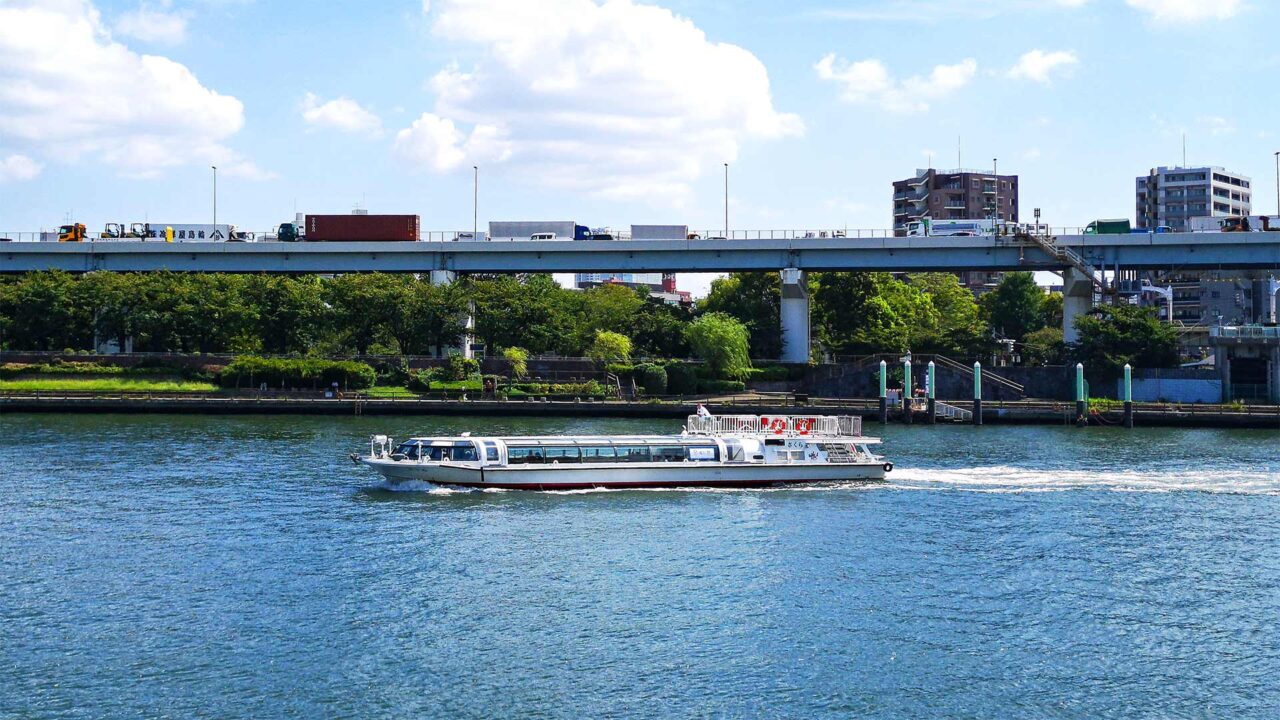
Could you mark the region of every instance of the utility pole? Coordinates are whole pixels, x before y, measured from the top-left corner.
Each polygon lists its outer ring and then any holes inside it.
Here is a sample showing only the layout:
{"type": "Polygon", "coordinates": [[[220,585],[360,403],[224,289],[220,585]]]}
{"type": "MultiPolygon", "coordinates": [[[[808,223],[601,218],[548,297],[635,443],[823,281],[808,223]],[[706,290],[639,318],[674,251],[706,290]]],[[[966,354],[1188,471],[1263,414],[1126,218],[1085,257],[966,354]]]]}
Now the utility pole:
{"type": "Polygon", "coordinates": [[[216,234],[217,216],[217,166],[211,166],[213,173],[213,219],[214,231],[216,234]]]}
{"type": "Polygon", "coordinates": [[[724,187],[725,191],[724,198],[724,238],[729,240],[729,165],[726,161],[724,164],[724,187]]]}
{"type": "Polygon", "coordinates": [[[1277,208],[1277,215],[1280,216],[1280,151],[1275,153],[1276,161],[1277,208]]]}
{"type": "Polygon", "coordinates": [[[474,177],[473,178],[473,231],[472,240],[478,240],[478,166],[473,166],[474,177]]]}

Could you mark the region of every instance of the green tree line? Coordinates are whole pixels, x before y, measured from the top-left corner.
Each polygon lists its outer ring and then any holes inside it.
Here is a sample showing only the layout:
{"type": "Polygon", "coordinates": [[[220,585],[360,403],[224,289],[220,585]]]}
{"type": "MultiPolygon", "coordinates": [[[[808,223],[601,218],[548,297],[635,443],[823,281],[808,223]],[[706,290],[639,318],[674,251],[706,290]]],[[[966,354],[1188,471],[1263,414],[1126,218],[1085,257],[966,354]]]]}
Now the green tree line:
{"type": "MultiPolygon", "coordinates": [[[[324,356],[437,353],[462,343],[468,312],[474,319],[474,336],[494,353],[517,347],[531,353],[594,357],[607,364],[630,356],[704,359],[724,377],[741,377],[754,359],[774,360],[782,355],[779,321],[781,290],[777,273],[739,273],[714,281],[709,295],[692,308],[668,305],[647,297],[648,292],[610,284],[579,292],[563,288],[548,275],[471,277],[437,286],[411,275],[370,273],[332,277],[216,274],[95,272],[79,275],[50,271],[0,278],[0,348],[16,350],[90,350],[96,340],[131,341],[136,352],[212,352],[324,356]]],[[[1060,363],[1079,356],[1110,367],[1139,356],[1146,363],[1176,363],[1176,337],[1145,308],[1114,307],[1077,324],[1086,340],[1078,349],[1062,344],[1062,299],[1039,288],[1030,273],[1011,273],[980,301],[950,273],[922,273],[897,276],[886,273],[810,273],[811,328],[815,349],[841,355],[912,351],[975,359],[990,354],[1002,339],[1013,340],[1031,363],[1060,363]]]]}

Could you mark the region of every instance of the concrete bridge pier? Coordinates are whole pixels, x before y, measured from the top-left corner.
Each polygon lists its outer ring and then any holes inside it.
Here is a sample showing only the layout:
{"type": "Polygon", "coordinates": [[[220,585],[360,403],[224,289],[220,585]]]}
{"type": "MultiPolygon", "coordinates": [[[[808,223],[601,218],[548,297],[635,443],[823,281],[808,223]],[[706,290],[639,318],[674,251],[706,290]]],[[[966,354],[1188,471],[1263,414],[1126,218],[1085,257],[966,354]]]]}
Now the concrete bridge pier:
{"type": "Polygon", "coordinates": [[[1079,342],[1080,336],[1075,327],[1076,318],[1089,312],[1093,307],[1094,285],[1091,279],[1084,273],[1074,268],[1069,268],[1063,271],[1063,327],[1064,341],[1068,344],[1073,344],[1079,342]]]}
{"type": "MultiPolygon", "coordinates": [[[[462,341],[462,348],[436,348],[436,354],[441,357],[447,355],[452,350],[458,350],[466,359],[474,359],[474,353],[472,347],[474,343],[475,313],[474,303],[469,302],[464,325],[466,329],[462,341]]],[[[457,272],[442,270],[432,270],[429,274],[429,282],[434,286],[447,285],[451,284],[457,280],[457,272]]]]}
{"type": "Polygon", "coordinates": [[[782,343],[782,362],[807,364],[810,358],[810,315],[807,282],[807,273],[797,268],[786,268],[781,271],[781,305],[780,312],[782,343]]]}

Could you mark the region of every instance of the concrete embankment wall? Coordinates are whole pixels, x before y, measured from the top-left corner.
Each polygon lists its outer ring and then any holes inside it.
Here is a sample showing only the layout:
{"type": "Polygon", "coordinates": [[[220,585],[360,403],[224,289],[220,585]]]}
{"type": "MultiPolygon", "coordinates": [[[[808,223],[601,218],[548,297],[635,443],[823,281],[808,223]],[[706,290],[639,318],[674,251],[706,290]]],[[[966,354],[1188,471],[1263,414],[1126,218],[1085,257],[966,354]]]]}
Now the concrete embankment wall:
{"type": "MultiPolygon", "coordinates": [[[[0,396],[0,414],[24,412],[51,413],[163,413],[186,414],[406,415],[520,417],[549,416],[682,419],[696,411],[696,402],[674,403],[466,401],[279,398],[151,397],[88,397],[0,396]]],[[[1148,405],[1138,407],[1134,414],[1137,426],[1280,429],[1280,407],[1172,407],[1148,405]]],[[[713,413],[760,415],[785,414],[862,415],[868,434],[875,435],[879,426],[876,400],[804,405],[761,402],[724,404],[706,403],[713,413]]],[[[1075,419],[1074,403],[990,403],[984,409],[983,420],[988,425],[1013,424],[1071,425],[1075,419]]],[[[1120,426],[1123,417],[1119,410],[1091,414],[1091,425],[1120,426]]],[[[901,415],[895,411],[889,419],[894,424],[902,421],[901,415]]],[[[917,425],[926,422],[922,412],[915,415],[917,425]]],[[[970,409],[969,403],[956,403],[959,407],[970,409]]]]}

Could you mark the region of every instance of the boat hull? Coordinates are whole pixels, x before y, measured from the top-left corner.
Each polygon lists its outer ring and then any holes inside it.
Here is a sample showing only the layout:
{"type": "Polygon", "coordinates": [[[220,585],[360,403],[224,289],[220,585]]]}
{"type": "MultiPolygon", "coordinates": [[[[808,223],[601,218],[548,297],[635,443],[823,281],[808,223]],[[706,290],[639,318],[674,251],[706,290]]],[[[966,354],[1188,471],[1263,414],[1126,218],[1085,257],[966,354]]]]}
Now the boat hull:
{"type": "Polygon", "coordinates": [[[746,488],[856,481],[884,481],[887,465],[880,463],[813,463],[721,465],[688,463],[658,463],[630,465],[497,466],[483,467],[444,463],[416,463],[366,459],[362,462],[381,474],[393,485],[406,482],[421,482],[460,487],[528,490],[633,489],[703,487],[746,488]]]}

